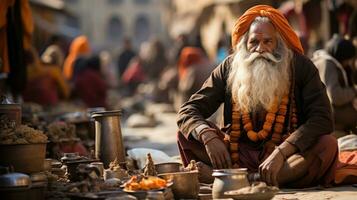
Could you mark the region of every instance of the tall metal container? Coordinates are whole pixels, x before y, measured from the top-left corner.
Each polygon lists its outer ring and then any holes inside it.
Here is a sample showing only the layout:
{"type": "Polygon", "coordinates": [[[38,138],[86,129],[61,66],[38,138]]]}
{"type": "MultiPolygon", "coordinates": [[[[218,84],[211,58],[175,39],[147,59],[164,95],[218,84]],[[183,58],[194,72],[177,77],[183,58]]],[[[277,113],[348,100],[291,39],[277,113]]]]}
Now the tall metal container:
{"type": "Polygon", "coordinates": [[[117,158],[118,162],[121,163],[125,162],[125,153],[121,131],[120,120],[121,111],[118,110],[114,111],[106,111],[96,112],[92,114],[92,118],[94,118],[95,122],[95,154],[96,158],[101,160],[103,163],[105,168],[108,168],[110,162],[117,158]]]}

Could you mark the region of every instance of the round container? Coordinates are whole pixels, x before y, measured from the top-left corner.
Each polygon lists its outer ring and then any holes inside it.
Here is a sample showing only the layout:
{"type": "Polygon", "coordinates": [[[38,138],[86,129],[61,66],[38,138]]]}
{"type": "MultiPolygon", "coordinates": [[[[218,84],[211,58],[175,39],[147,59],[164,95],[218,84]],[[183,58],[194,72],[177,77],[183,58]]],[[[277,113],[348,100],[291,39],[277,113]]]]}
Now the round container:
{"type": "Polygon", "coordinates": [[[116,111],[112,111],[94,112],[91,117],[95,119],[95,156],[103,163],[105,168],[108,168],[110,163],[116,159],[120,163],[125,161],[125,153],[122,135],[121,131],[120,120],[121,111],[117,110],[116,111]]]}
{"type": "Polygon", "coordinates": [[[104,166],[102,162],[93,162],[89,164],[94,165],[92,166],[97,167],[100,173],[100,176],[103,177],[104,173],[104,166]]]}
{"type": "Polygon", "coordinates": [[[180,172],[170,173],[160,174],[160,178],[161,177],[168,181],[173,181],[172,190],[173,193],[175,197],[175,199],[198,199],[199,189],[198,171],[191,171],[189,172],[180,172]]]}
{"type": "Polygon", "coordinates": [[[155,164],[155,169],[158,174],[170,173],[175,172],[179,172],[180,170],[180,168],[181,164],[179,163],[172,162],[170,163],[165,163],[155,164]]]}
{"type": "Polygon", "coordinates": [[[69,161],[73,161],[81,159],[81,157],[80,157],[78,152],[73,152],[75,153],[64,153],[62,158],[61,156],[61,161],[64,162],[69,161]]]}
{"type": "Polygon", "coordinates": [[[238,169],[226,169],[214,170],[212,176],[215,177],[212,189],[212,195],[213,199],[222,198],[229,198],[228,196],[224,195],[225,192],[238,189],[249,186],[249,183],[247,177],[247,169],[245,168],[240,168],[238,169]]]}
{"type": "Polygon", "coordinates": [[[47,183],[48,183],[47,177],[44,173],[40,172],[40,173],[31,174],[30,177],[32,183],[30,189],[28,193],[28,198],[26,199],[33,200],[44,200],[45,198],[45,192],[47,187],[47,183]]]}
{"type": "Polygon", "coordinates": [[[0,176],[0,188],[5,188],[22,187],[26,187],[30,186],[31,182],[30,178],[28,175],[20,173],[8,173],[0,176]]]}
{"type": "Polygon", "coordinates": [[[87,116],[89,120],[89,121],[86,128],[87,128],[88,135],[90,139],[95,140],[95,121],[91,116],[93,113],[98,112],[106,111],[107,110],[103,107],[91,107],[93,108],[88,108],[87,111],[87,116]]]}
{"type": "Polygon", "coordinates": [[[44,171],[44,165],[46,150],[46,143],[39,143],[37,144],[18,144],[0,145],[0,165],[5,166],[14,166],[14,171],[29,174],[44,171]]]}
{"type": "Polygon", "coordinates": [[[19,173],[7,173],[9,174],[4,174],[0,176],[0,195],[1,199],[12,200],[27,200],[28,198],[28,193],[30,189],[31,181],[29,176],[25,174],[19,173]]]}
{"type": "Polygon", "coordinates": [[[22,122],[22,114],[21,109],[22,111],[21,104],[17,104],[13,103],[11,104],[0,104],[0,115],[5,115],[9,118],[7,119],[14,120],[16,124],[16,125],[20,125],[22,122]]]}

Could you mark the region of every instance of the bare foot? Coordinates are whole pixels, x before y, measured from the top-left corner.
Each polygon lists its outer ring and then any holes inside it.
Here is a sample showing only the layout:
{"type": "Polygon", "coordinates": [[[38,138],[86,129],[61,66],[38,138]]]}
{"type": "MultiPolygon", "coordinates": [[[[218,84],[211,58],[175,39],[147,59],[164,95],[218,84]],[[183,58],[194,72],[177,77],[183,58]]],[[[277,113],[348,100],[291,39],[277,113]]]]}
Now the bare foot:
{"type": "Polygon", "coordinates": [[[199,176],[199,182],[202,183],[206,183],[208,184],[213,183],[214,179],[214,177],[212,175],[213,169],[209,166],[205,164],[202,162],[197,162],[196,165],[198,170],[199,176]]]}

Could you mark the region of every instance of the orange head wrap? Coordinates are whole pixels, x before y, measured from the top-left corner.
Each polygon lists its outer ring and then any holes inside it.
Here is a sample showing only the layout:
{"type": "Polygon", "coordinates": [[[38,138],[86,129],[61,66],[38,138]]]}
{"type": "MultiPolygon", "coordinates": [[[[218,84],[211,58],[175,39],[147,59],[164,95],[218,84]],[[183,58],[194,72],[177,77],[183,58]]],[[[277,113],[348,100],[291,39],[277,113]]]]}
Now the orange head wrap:
{"type": "Polygon", "coordinates": [[[193,65],[200,63],[203,59],[204,55],[201,49],[196,47],[184,47],[181,52],[178,62],[178,67],[179,77],[180,79],[184,77],[186,75],[187,69],[193,65]]]}
{"type": "Polygon", "coordinates": [[[64,76],[69,80],[72,78],[73,72],[73,66],[75,61],[79,56],[84,55],[90,53],[90,47],[89,42],[86,36],[82,35],[77,37],[72,41],[72,42],[70,47],[68,56],[67,57],[64,62],[63,71],[64,76]]]}
{"type": "Polygon", "coordinates": [[[283,39],[291,49],[302,54],[304,53],[301,43],[298,37],[289,24],[286,18],[276,9],[270,6],[266,5],[257,5],[247,10],[236,22],[232,31],[232,47],[235,48],[237,44],[240,40],[243,35],[249,30],[251,24],[257,16],[268,17],[283,39]]]}

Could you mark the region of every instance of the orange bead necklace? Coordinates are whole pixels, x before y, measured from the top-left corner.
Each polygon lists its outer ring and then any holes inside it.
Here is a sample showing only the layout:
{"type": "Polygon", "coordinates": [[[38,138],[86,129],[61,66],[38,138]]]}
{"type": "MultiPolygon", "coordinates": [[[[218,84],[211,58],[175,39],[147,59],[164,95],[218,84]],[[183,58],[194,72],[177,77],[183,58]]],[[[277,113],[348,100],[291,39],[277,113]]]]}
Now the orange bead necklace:
{"type": "MultiPolygon", "coordinates": [[[[286,134],[283,139],[282,134],[284,128],[284,124],[286,120],[286,115],[288,110],[289,98],[289,94],[285,94],[282,98],[278,106],[278,99],[276,98],[273,103],[273,104],[266,114],[265,119],[262,130],[255,132],[253,129],[253,125],[248,112],[240,112],[235,103],[232,104],[232,124],[230,136],[229,141],[230,143],[229,148],[231,156],[232,162],[236,167],[239,160],[239,139],[241,135],[241,123],[242,121],[243,128],[247,134],[248,137],[251,141],[256,142],[260,140],[265,140],[270,134],[272,139],[266,143],[271,146],[269,154],[275,147],[275,146],[280,144],[283,140],[287,138],[290,134],[286,134]]],[[[291,121],[290,121],[292,129],[291,131],[295,131],[297,127],[297,119],[296,108],[294,98],[292,98],[291,115],[291,121]]]]}

